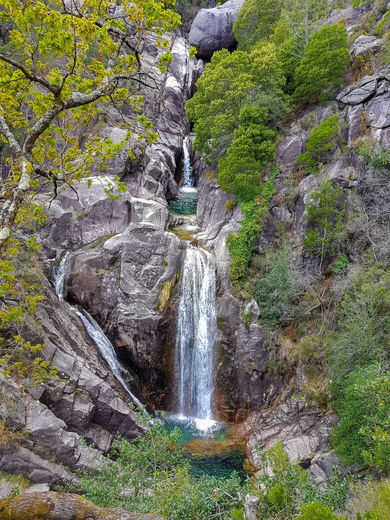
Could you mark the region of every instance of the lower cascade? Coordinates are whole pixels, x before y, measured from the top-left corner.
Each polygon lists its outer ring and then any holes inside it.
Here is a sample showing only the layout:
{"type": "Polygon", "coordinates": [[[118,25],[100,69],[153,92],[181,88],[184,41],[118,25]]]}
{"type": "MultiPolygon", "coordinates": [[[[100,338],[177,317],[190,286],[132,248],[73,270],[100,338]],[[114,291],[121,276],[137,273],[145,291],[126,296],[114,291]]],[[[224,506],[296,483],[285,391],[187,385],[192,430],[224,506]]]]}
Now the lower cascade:
{"type": "MultiPolygon", "coordinates": [[[[109,366],[112,372],[118,381],[126,391],[136,406],[137,406],[145,411],[144,406],[129,388],[124,379],[126,372],[118,360],[114,347],[97,323],[87,311],[83,309],[81,311],[77,308],[73,307],[68,304],[69,308],[80,318],[88,334],[109,366]]],[[[56,292],[60,300],[63,300],[65,275],[65,268],[68,256],[68,251],[63,257],[60,263],[56,274],[55,285],[56,292]]]]}
{"type": "Polygon", "coordinates": [[[212,419],[212,401],[215,358],[214,352],[216,328],[216,312],[215,308],[216,286],[215,264],[211,254],[201,248],[187,245],[181,275],[181,296],[179,305],[176,346],[176,376],[178,396],[178,409],[179,417],[193,419],[197,428],[201,430],[208,430],[215,423],[212,419]]]}

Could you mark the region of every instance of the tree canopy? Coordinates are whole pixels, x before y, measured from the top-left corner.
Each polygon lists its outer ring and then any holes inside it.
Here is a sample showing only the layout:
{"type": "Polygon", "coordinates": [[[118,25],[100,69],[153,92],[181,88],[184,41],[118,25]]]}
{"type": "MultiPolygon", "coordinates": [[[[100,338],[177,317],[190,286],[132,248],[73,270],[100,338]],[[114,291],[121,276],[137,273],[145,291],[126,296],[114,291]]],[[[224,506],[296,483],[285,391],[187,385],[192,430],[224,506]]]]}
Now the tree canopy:
{"type": "Polygon", "coordinates": [[[347,67],[350,59],[348,42],[346,29],[343,25],[333,24],[332,25],[323,27],[312,34],[306,47],[304,56],[297,68],[295,76],[296,88],[293,96],[295,101],[312,102],[317,101],[324,92],[331,87],[340,87],[342,83],[343,74],[347,67]]]}
{"type": "MultiPolygon", "coordinates": [[[[0,198],[2,205],[0,212],[0,250],[9,237],[19,209],[42,180],[57,184],[90,175],[90,166],[99,156],[105,161],[123,147],[123,143],[114,146],[110,140],[104,140],[95,135],[89,135],[81,149],[73,128],[86,125],[96,116],[102,104],[112,103],[119,108],[124,102],[139,114],[137,131],[151,140],[155,137],[150,131],[150,125],[140,111],[142,107],[137,85],[148,83],[148,76],[142,69],[141,47],[146,37],[153,37],[157,45],[167,49],[169,44],[164,38],[164,31],[171,29],[179,23],[178,15],[170,11],[162,0],[122,0],[120,7],[113,6],[110,0],[22,0],[3,0],[0,15],[3,26],[9,29],[8,41],[2,47],[0,55],[0,138],[8,147],[10,173],[6,182],[2,183],[0,198]]],[[[160,65],[163,69],[171,58],[169,51],[162,51],[160,65]]]]}

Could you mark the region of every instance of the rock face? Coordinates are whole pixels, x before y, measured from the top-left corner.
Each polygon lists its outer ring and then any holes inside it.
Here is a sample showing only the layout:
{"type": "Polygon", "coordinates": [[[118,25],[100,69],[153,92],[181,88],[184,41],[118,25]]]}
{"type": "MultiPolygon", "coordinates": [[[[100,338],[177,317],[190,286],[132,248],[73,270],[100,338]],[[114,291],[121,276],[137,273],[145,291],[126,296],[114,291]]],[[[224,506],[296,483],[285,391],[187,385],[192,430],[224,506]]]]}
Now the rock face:
{"type": "MultiPolygon", "coordinates": [[[[38,277],[45,296],[44,302],[38,306],[35,318],[26,322],[23,337],[33,342],[45,344],[43,356],[58,368],[58,378],[50,378],[42,385],[34,386],[27,378],[23,383],[28,393],[23,393],[17,384],[4,385],[0,398],[0,416],[10,433],[15,431],[15,443],[0,443],[0,466],[2,470],[20,473],[35,482],[53,484],[67,480],[75,480],[74,472],[96,465],[101,453],[106,454],[118,433],[132,440],[141,431],[135,414],[128,405],[129,397],[113,375],[77,315],[65,301],[59,301],[53,287],[54,264],[66,251],[70,251],[65,274],[65,297],[89,310],[113,341],[122,360],[129,368],[129,385],[138,398],[143,394],[147,403],[158,404],[168,402],[170,341],[170,301],[180,267],[181,246],[178,237],[166,231],[169,224],[167,201],[177,190],[176,177],[180,169],[182,142],[188,131],[188,124],[184,116],[184,105],[201,70],[201,62],[189,59],[189,46],[182,38],[172,37],[171,50],[174,59],[166,73],[161,76],[154,67],[158,53],[152,42],[147,43],[143,58],[148,63],[159,87],[157,96],[154,90],[144,94],[144,110],[159,134],[160,141],[146,150],[135,148],[137,158],[130,165],[127,153],[121,154],[112,163],[105,177],[92,177],[74,184],[72,189],[61,190],[54,201],[52,193],[41,193],[38,201],[46,205],[48,220],[40,230],[38,240],[42,245],[42,265],[33,267],[30,276],[38,277]],[[113,175],[120,175],[129,190],[113,199],[106,194],[113,184],[113,175]],[[90,451],[82,441],[81,436],[98,449],[90,451]],[[16,405],[10,406],[10,397],[16,405]]],[[[103,134],[115,141],[122,137],[121,121],[114,112],[108,112],[103,134]]]]}
{"type": "Polygon", "coordinates": [[[232,48],[236,43],[235,37],[233,31],[233,25],[245,0],[229,0],[225,3],[212,9],[201,9],[196,16],[192,24],[189,35],[190,44],[196,47],[198,56],[202,58],[209,59],[215,51],[225,48],[232,48]]]}
{"type": "Polygon", "coordinates": [[[120,509],[102,509],[89,502],[80,496],[66,493],[46,492],[25,492],[25,493],[5,499],[0,500],[0,515],[3,520],[72,520],[76,518],[79,520],[164,520],[161,516],[153,514],[144,514],[130,513],[120,509]]]}

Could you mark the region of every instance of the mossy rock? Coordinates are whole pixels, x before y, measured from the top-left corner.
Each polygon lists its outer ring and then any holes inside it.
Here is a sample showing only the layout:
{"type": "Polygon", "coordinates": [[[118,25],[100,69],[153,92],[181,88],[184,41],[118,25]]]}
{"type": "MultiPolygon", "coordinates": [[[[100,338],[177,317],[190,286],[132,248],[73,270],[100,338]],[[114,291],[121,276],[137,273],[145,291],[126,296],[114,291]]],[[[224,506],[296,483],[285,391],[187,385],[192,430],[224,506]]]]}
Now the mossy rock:
{"type": "Polygon", "coordinates": [[[67,493],[49,492],[44,492],[40,493],[27,493],[9,497],[0,501],[0,518],[3,520],[111,520],[164,520],[160,515],[129,513],[119,509],[101,509],[85,499],[81,496],[67,493]]]}
{"type": "Polygon", "coordinates": [[[159,297],[158,299],[157,310],[159,313],[163,313],[166,309],[168,305],[172,295],[173,288],[175,284],[175,279],[170,281],[165,282],[161,285],[159,297]]]}

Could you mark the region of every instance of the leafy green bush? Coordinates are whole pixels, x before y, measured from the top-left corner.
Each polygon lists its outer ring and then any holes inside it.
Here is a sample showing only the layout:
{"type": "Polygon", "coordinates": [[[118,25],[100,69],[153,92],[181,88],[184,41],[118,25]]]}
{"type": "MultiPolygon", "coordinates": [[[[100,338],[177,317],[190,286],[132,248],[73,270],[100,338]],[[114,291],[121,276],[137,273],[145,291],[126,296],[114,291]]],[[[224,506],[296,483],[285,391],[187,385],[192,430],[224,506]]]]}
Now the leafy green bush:
{"type": "Polygon", "coordinates": [[[356,368],[367,366],[380,360],[388,358],[390,331],[390,324],[388,319],[389,309],[390,273],[377,266],[372,266],[368,271],[360,273],[345,292],[339,311],[338,326],[330,348],[329,355],[330,366],[329,371],[330,378],[333,382],[333,391],[337,397],[343,390],[347,375],[356,368]]]}
{"type": "Polygon", "coordinates": [[[245,277],[247,271],[247,267],[253,251],[256,246],[262,227],[268,214],[268,209],[261,200],[245,203],[241,208],[245,218],[240,222],[241,226],[240,230],[237,235],[229,234],[227,238],[227,243],[231,259],[230,272],[230,278],[232,282],[236,282],[241,278],[245,277]]]}
{"type": "Polygon", "coordinates": [[[302,290],[302,285],[299,280],[299,276],[292,261],[291,248],[287,245],[277,251],[271,260],[269,269],[267,273],[260,275],[256,283],[254,297],[259,305],[261,321],[272,329],[287,325],[299,311],[299,307],[297,295],[302,290]]]}
{"type": "Polygon", "coordinates": [[[265,520],[272,519],[289,520],[296,517],[296,515],[303,506],[317,501],[324,505],[332,510],[343,507],[349,494],[350,480],[347,478],[341,479],[336,471],[328,481],[327,486],[324,490],[320,490],[314,479],[304,470],[299,465],[295,466],[291,464],[280,442],[267,452],[259,451],[262,466],[266,473],[259,477],[258,481],[264,490],[259,507],[260,517],[265,520]]]}
{"type": "Polygon", "coordinates": [[[263,40],[267,40],[272,33],[274,24],[278,21],[284,4],[284,0],[264,0],[260,2],[256,0],[245,0],[233,28],[236,39],[239,44],[240,49],[244,50],[248,50],[255,44],[263,40]]]}
{"type": "Polygon", "coordinates": [[[239,117],[239,126],[234,132],[234,139],[225,156],[219,162],[219,172],[218,181],[223,191],[236,195],[239,203],[247,202],[256,198],[261,192],[260,180],[261,172],[267,162],[273,160],[275,156],[275,142],[276,132],[268,128],[265,124],[267,117],[267,109],[248,105],[241,109],[239,117]]]}
{"type": "Polygon", "coordinates": [[[241,226],[240,230],[237,235],[229,234],[227,238],[227,243],[231,259],[230,272],[230,280],[234,283],[245,277],[248,265],[259,238],[260,233],[268,214],[268,209],[269,202],[275,192],[274,180],[278,172],[277,166],[272,166],[269,178],[265,182],[260,185],[260,195],[253,201],[244,203],[241,208],[245,218],[240,222],[241,226]]]}
{"type": "Polygon", "coordinates": [[[382,369],[380,365],[376,364],[363,368],[357,368],[346,378],[345,387],[334,405],[340,417],[340,423],[332,433],[333,443],[339,456],[345,464],[357,464],[362,467],[367,465],[385,475],[390,474],[390,372],[382,369]]]}
{"type": "Polygon", "coordinates": [[[285,80],[277,56],[276,48],[272,43],[257,45],[250,53],[238,50],[232,53],[225,50],[214,53],[210,63],[206,65],[203,75],[197,81],[197,93],[186,103],[187,117],[194,122],[194,129],[196,133],[195,148],[199,150],[208,164],[216,164],[222,158],[233,141],[234,131],[238,128],[241,109],[247,105],[263,107],[267,110],[267,119],[264,123],[268,126],[276,126],[281,124],[289,107],[286,97],[282,90],[285,80]]]}
{"type": "Polygon", "coordinates": [[[340,253],[337,257],[332,267],[332,273],[336,275],[340,275],[344,273],[349,263],[349,261],[347,257],[344,253],[340,253]]]}
{"type": "Polygon", "coordinates": [[[356,520],[388,520],[390,517],[390,480],[383,480],[379,482],[373,481],[369,481],[363,484],[358,484],[356,490],[355,488],[356,497],[354,501],[354,510],[358,509],[361,513],[363,510],[365,515],[357,514],[356,520]]]}
{"type": "Polygon", "coordinates": [[[320,186],[319,189],[311,193],[311,201],[306,206],[309,228],[304,239],[304,246],[307,251],[321,257],[321,267],[324,258],[329,251],[332,252],[337,244],[343,240],[345,231],[343,221],[345,214],[345,200],[343,203],[343,192],[340,185],[333,186],[331,181],[327,181],[320,186]]]}
{"type": "Polygon", "coordinates": [[[313,103],[323,97],[323,93],[332,86],[337,87],[341,86],[342,82],[342,76],[348,65],[350,60],[348,40],[346,30],[344,26],[336,24],[323,27],[312,34],[306,47],[304,56],[299,65],[296,71],[295,77],[296,87],[293,97],[296,102],[308,102],[313,103]]]}
{"type": "Polygon", "coordinates": [[[313,504],[307,505],[302,508],[302,512],[295,520],[348,520],[348,514],[344,517],[339,516],[333,513],[330,509],[319,502],[314,502],[313,504]]]}
{"type": "Polygon", "coordinates": [[[336,115],[332,115],[315,128],[313,129],[308,138],[306,145],[306,152],[298,156],[297,162],[305,164],[305,165],[309,171],[314,171],[320,162],[324,163],[332,152],[336,150],[338,143],[337,139],[340,129],[339,121],[336,115]]]}

